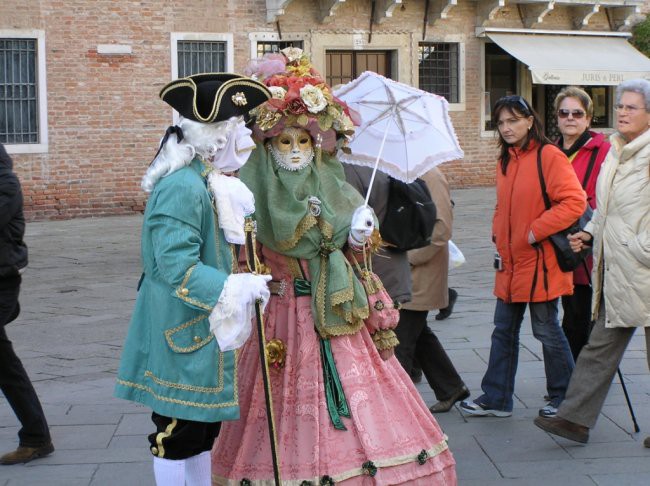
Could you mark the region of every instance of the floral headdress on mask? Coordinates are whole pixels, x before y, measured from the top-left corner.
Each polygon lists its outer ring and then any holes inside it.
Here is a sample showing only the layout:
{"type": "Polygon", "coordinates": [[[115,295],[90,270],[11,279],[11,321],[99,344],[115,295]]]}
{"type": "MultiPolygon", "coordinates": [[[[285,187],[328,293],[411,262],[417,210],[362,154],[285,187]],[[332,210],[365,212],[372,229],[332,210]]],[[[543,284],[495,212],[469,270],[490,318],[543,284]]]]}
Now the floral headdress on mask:
{"type": "Polygon", "coordinates": [[[277,53],[268,54],[260,59],[252,60],[245,73],[264,83],[272,93],[272,98],[255,109],[252,113],[255,117],[255,124],[253,130],[255,137],[261,140],[279,135],[285,127],[299,127],[308,131],[317,145],[327,152],[333,152],[340,149],[346,152],[348,139],[354,132],[355,125],[359,126],[359,116],[341,100],[334,96],[330,87],[312,65],[307,55],[300,48],[288,47],[277,53]]]}

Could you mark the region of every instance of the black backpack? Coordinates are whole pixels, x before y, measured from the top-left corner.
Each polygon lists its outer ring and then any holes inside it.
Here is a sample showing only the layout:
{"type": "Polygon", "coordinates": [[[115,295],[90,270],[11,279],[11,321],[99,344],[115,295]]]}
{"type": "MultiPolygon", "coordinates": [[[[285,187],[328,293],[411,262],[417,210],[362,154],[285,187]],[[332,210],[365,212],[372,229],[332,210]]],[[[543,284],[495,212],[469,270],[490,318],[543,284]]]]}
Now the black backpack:
{"type": "Polygon", "coordinates": [[[437,213],[436,208],[425,182],[420,178],[411,183],[405,183],[389,176],[389,194],[386,214],[380,225],[380,232],[383,240],[394,250],[405,251],[430,245],[433,229],[436,221],[437,213]]]}

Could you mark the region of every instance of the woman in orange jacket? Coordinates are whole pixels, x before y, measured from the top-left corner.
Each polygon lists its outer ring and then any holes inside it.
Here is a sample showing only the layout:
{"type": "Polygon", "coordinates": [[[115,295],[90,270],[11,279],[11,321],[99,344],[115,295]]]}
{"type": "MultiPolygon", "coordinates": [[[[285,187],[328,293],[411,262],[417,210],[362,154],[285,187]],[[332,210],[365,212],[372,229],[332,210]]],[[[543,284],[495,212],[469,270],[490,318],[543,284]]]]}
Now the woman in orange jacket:
{"type": "Polygon", "coordinates": [[[520,329],[526,307],[530,309],[533,336],[542,343],[549,402],[539,413],[543,416],[553,416],[563,398],[575,363],[558,319],[559,297],[573,292],[573,273],[561,271],[548,237],[574,223],[585,210],[586,196],[567,157],[543,135],[543,127],[536,113],[521,96],[508,96],[497,101],[493,111],[493,118],[499,133],[500,160],[497,170],[497,200],[493,221],[493,239],[497,251],[495,262],[496,275],[494,293],[497,299],[488,367],[481,385],[484,394],[472,401],[463,401],[460,408],[470,415],[506,417],[512,415],[514,386],[518,358],[520,329]],[[546,189],[553,206],[546,211],[537,166],[538,155],[540,153],[546,189]]]}

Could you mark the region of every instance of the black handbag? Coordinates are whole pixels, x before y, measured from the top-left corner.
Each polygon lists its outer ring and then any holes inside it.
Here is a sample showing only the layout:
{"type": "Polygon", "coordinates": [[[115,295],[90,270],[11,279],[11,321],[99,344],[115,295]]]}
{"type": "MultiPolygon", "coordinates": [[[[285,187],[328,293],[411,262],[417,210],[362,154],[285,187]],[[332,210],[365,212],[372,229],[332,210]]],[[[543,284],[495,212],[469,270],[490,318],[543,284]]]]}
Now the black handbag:
{"type": "MultiPolygon", "coordinates": [[[[550,236],[549,239],[555,252],[559,267],[564,272],[571,272],[578,268],[592,250],[589,246],[578,252],[574,252],[569,244],[568,235],[581,231],[592,218],[593,211],[589,203],[580,218],[567,228],[550,236]]],[[[538,149],[537,160],[537,165],[542,194],[547,211],[552,207],[546,189],[542,167],[541,155],[544,144],[538,149]]],[[[585,189],[594,166],[598,150],[593,150],[585,176],[582,182],[582,187],[585,189]]]]}

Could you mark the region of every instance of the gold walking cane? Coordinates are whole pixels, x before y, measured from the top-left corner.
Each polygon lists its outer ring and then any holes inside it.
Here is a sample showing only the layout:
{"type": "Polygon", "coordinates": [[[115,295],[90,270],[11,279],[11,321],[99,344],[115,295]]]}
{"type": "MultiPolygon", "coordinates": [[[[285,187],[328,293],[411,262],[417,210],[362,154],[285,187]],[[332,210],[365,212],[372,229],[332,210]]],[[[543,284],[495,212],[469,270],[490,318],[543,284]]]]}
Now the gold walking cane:
{"type": "MultiPolygon", "coordinates": [[[[279,466],[280,462],[278,452],[276,431],[273,410],[271,388],[267,355],[266,350],[266,342],[264,328],[263,314],[260,301],[258,300],[255,305],[260,360],[261,364],[267,415],[269,433],[274,473],[274,478],[276,486],[281,486],[279,466]]],[[[246,236],[245,242],[246,256],[246,262],[249,272],[259,274],[260,266],[256,253],[256,242],[255,238],[256,224],[253,220],[252,216],[246,216],[245,221],[244,228],[246,236]]]]}

